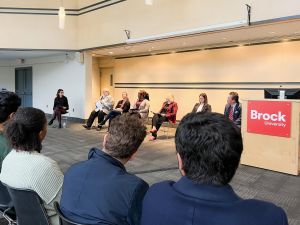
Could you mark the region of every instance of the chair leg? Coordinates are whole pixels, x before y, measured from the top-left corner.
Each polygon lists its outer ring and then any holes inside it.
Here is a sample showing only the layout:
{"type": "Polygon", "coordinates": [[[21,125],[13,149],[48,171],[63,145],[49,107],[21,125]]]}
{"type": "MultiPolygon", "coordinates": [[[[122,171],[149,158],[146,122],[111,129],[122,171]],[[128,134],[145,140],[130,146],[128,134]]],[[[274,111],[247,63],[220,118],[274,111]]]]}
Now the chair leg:
{"type": "Polygon", "coordinates": [[[170,123],[168,121],[167,128],[167,139],[169,139],[169,135],[170,123]]]}

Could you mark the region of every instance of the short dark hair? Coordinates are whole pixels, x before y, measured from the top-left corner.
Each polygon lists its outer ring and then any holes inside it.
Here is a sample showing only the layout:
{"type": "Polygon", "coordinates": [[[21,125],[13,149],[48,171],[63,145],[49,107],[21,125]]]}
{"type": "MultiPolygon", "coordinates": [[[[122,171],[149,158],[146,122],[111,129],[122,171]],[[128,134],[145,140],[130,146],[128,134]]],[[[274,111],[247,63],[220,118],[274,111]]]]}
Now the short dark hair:
{"type": "Polygon", "coordinates": [[[176,149],[183,161],[183,168],[188,178],[197,183],[221,185],[225,185],[229,183],[233,177],[239,164],[243,146],[241,133],[237,127],[229,120],[219,113],[188,113],[181,121],[177,129],[175,137],[176,149]]]}
{"type": "Polygon", "coordinates": [[[41,139],[40,141],[39,135],[40,131],[42,131],[47,121],[44,112],[38,109],[30,107],[25,107],[23,108],[19,108],[11,121],[7,125],[4,132],[12,148],[22,151],[35,151],[40,152],[42,148],[41,139]]]}
{"type": "Polygon", "coordinates": [[[237,92],[230,92],[229,95],[230,95],[232,100],[234,100],[237,104],[239,101],[239,96],[237,92]]]}
{"type": "Polygon", "coordinates": [[[110,126],[105,146],[104,147],[107,152],[108,153],[115,158],[124,159],[130,158],[137,150],[140,146],[144,139],[146,135],[146,128],[143,124],[141,119],[139,119],[138,115],[134,114],[125,113],[113,119],[110,126]]]}
{"type": "Polygon", "coordinates": [[[12,113],[16,112],[18,108],[19,108],[21,104],[21,100],[19,96],[12,92],[6,91],[1,91],[0,94],[0,123],[4,123],[12,113]]]}

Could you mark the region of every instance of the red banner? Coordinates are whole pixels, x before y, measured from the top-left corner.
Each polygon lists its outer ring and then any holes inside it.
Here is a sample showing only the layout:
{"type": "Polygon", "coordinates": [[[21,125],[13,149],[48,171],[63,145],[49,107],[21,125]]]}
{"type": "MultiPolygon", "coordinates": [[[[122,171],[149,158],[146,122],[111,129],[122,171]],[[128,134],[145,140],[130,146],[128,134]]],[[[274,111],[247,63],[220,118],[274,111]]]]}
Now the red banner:
{"type": "Polygon", "coordinates": [[[290,137],[291,129],[291,103],[282,101],[248,101],[247,120],[247,133],[254,133],[275,136],[286,137],[290,137]]]}

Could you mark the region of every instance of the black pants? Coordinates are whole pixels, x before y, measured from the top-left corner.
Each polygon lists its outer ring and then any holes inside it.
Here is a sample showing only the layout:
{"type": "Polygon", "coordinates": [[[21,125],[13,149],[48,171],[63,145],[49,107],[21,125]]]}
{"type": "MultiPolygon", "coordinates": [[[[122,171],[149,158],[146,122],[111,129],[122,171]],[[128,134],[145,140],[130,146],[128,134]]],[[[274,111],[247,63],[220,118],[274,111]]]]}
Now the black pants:
{"type": "Polygon", "coordinates": [[[58,107],[54,108],[54,110],[53,115],[51,120],[53,121],[57,118],[60,126],[61,124],[62,116],[60,115],[65,114],[66,114],[66,110],[60,107],[58,107]]]}
{"type": "Polygon", "coordinates": [[[97,111],[97,113],[94,109],[91,113],[87,122],[87,126],[90,127],[91,127],[96,117],[98,117],[98,124],[99,124],[104,120],[106,113],[105,113],[102,111],[97,111]]]}
{"type": "Polygon", "coordinates": [[[109,120],[109,125],[110,127],[111,120],[117,116],[121,115],[121,112],[114,110],[110,112],[106,117],[100,124],[101,126],[106,125],[104,124],[108,121],[106,120],[109,120]]]}
{"type": "Polygon", "coordinates": [[[168,121],[167,117],[163,116],[162,116],[159,114],[155,114],[152,119],[152,127],[155,126],[157,130],[158,131],[161,126],[163,122],[167,122],[168,121]]]}

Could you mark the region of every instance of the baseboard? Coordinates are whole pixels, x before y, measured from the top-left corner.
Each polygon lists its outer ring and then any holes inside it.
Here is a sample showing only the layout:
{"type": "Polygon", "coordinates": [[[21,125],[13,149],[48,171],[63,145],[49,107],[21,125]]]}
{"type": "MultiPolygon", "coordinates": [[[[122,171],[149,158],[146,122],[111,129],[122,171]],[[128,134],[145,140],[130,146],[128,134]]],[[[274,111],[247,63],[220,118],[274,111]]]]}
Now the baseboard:
{"type": "MultiPolygon", "coordinates": [[[[84,119],[75,117],[70,117],[72,116],[68,117],[68,121],[70,122],[77,123],[84,123],[88,120],[84,119]]],[[[46,117],[47,119],[51,119],[52,115],[53,114],[46,113],[46,117]]],[[[68,114],[64,115],[62,116],[67,116],[68,114]]]]}

